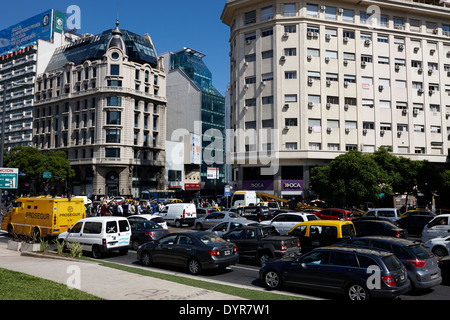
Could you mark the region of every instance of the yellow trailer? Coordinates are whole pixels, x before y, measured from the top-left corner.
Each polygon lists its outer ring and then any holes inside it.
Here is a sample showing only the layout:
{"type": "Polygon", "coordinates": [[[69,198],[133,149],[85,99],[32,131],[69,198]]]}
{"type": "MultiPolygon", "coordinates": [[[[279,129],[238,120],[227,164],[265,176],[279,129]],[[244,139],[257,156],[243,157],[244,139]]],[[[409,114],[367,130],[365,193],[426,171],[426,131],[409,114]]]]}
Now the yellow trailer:
{"type": "Polygon", "coordinates": [[[7,231],[11,236],[16,235],[28,236],[36,239],[40,237],[44,238],[48,236],[56,236],[62,232],[66,232],[71,227],[79,220],[86,216],[84,201],[82,198],[66,199],[68,198],[18,198],[14,203],[12,208],[3,219],[1,225],[1,229],[7,231]]]}

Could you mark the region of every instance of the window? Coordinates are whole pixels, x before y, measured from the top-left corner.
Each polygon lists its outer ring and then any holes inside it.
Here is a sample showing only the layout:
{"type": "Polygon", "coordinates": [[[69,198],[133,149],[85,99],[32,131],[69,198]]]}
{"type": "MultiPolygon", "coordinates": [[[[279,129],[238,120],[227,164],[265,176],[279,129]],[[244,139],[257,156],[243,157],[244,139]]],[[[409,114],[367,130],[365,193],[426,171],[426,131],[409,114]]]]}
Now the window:
{"type": "Polygon", "coordinates": [[[343,37],[345,38],[354,39],[355,37],[355,32],[350,30],[344,30],[343,33],[343,37]]]}
{"type": "Polygon", "coordinates": [[[338,74],[331,73],[327,73],[326,76],[326,80],[329,81],[338,81],[338,74]]]}
{"type": "Polygon", "coordinates": [[[314,80],[312,81],[316,80],[320,81],[320,72],[312,71],[308,71],[308,80],[314,80]]]}
{"type": "Polygon", "coordinates": [[[380,100],[379,105],[380,108],[389,109],[391,108],[391,104],[389,100],[380,100]]]}
{"type": "Polygon", "coordinates": [[[328,146],[328,150],[331,151],[338,151],[340,150],[339,145],[340,144],[329,143],[328,146]]]}
{"type": "Polygon", "coordinates": [[[310,127],[313,132],[321,132],[321,119],[315,119],[312,118],[308,119],[308,127],[310,127]]]}
{"type": "Polygon", "coordinates": [[[321,150],[321,143],[317,143],[311,142],[309,144],[309,150],[321,150]]]}
{"type": "Polygon", "coordinates": [[[307,16],[310,17],[318,17],[318,5],[311,4],[307,4],[307,16]]]}
{"type": "Polygon", "coordinates": [[[355,61],[355,55],[354,53],[350,53],[344,52],[343,57],[344,55],[344,60],[353,61],[355,61]]]}
{"type": "Polygon", "coordinates": [[[319,103],[321,102],[320,95],[308,95],[308,103],[319,103]]]}
{"type": "Polygon", "coordinates": [[[363,129],[370,130],[374,130],[375,126],[374,127],[374,122],[363,122],[363,129]]]}
{"type": "Polygon", "coordinates": [[[336,51],[327,50],[325,53],[325,57],[331,59],[337,59],[338,57],[338,52],[336,51]]]}
{"type": "Polygon", "coordinates": [[[107,119],[106,124],[113,125],[121,125],[121,112],[119,111],[107,111],[107,119]]]}
{"type": "Polygon", "coordinates": [[[389,123],[380,123],[380,130],[391,131],[391,124],[389,123]]]}
{"type": "Polygon", "coordinates": [[[404,28],[404,19],[399,17],[395,17],[393,18],[394,24],[394,29],[403,30],[404,28]]]}
{"type": "Polygon", "coordinates": [[[120,80],[107,80],[107,83],[108,87],[122,87],[122,81],[120,80]]]}
{"type": "Polygon", "coordinates": [[[265,37],[273,35],[273,28],[268,29],[262,30],[261,35],[263,37],[265,37]]]}
{"type": "Polygon", "coordinates": [[[411,62],[411,67],[417,68],[421,68],[422,67],[422,63],[421,61],[413,60],[411,62]]]}
{"type": "Polygon", "coordinates": [[[254,11],[246,12],[245,15],[244,20],[245,25],[248,25],[256,23],[256,10],[252,10],[254,11]]]}
{"type": "Polygon", "coordinates": [[[373,59],[372,61],[372,55],[361,55],[361,61],[364,62],[368,63],[372,63],[373,59]]]}
{"type": "Polygon", "coordinates": [[[389,57],[380,57],[382,56],[378,57],[378,64],[389,64],[389,57]]]}
{"type": "Polygon", "coordinates": [[[406,81],[402,80],[395,80],[395,86],[398,88],[406,88],[406,81]]]}
{"type": "Polygon", "coordinates": [[[245,58],[245,62],[252,62],[256,61],[256,55],[254,54],[249,54],[251,55],[246,55],[245,58]]]}
{"type": "Polygon", "coordinates": [[[287,17],[291,17],[296,16],[296,5],[294,4],[284,4],[284,16],[287,17]]]}
{"type": "Polygon", "coordinates": [[[262,104],[273,104],[274,101],[273,96],[269,96],[265,97],[262,97],[262,104]]]}
{"type": "Polygon", "coordinates": [[[286,118],[285,121],[285,126],[296,126],[298,125],[298,121],[297,118],[286,118]]]}
{"type": "Polygon", "coordinates": [[[113,96],[111,97],[107,97],[107,106],[121,106],[121,97],[113,96]]]}
{"type": "Polygon", "coordinates": [[[109,158],[112,157],[116,158],[120,158],[120,148],[105,148],[105,157],[109,158]]]}
{"type": "Polygon", "coordinates": [[[284,26],[284,32],[287,33],[296,33],[296,25],[288,25],[284,26]]]}
{"type": "Polygon", "coordinates": [[[297,142],[286,142],[285,149],[288,150],[297,150],[297,142]]]}
{"type": "Polygon", "coordinates": [[[339,128],[339,121],[337,120],[327,120],[327,128],[339,128]]]}
{"type": "Polygon", "coordinates": [[[408,130],[408,125],[406,124],[397,124],[397,131],[400,132],[407,132],[408,130]]]}
{"type": "Polygon", "coordinates": [[[296,56],[296,48],[287,48],[283,51],[285,52],[285,56],[296,56]]]}
{"type": "Polygon", "coordinates": [[[377,40],[377,42],[382,43],[386,43],[390,42],[388,40],[388,36],[380,35],[378,35],[377,40]]]}
{"type": "Polygon", "coordinates": [[[373,99],[362,99],[362,106],[365,107],[372,107],[374,106],[374,102],[373,99]]]}
{"type": "Polygon", "coordinates": [[[334,7],[326,6],[325,11],[325,19],[330,20],[335,20],[337,19],[336,12],[336,7],[334,7]]]}
{"type": "Polygon", "coordinates": [[[326,28],[325,31],[325,35],[329,35],[333,37],[336,37],[337,35],[337,29],[326,28]]]}
{"type": "Polygon", "coordinates": [[[345,128],[348,129],[357,129],[357,122],[355,121],[345,121],[345,128]]]}
{"type": "Polygon", "coordinates": [[[285,71],[285,79],[297,79],[297,71],[285,71]]]}
{"type": "Polygon", "coordinates": [[[114,65],[114,64],[110,66],[110,75],[119,75],[120,73],[120,66],[118,65],[114,65]]]}
{"type": "Polygon", "coordinates": [[[372,39],[372,35],[370,34],[361,33],[360,36],[360,40],[364,40],[363,41],[367,40],[371,41],[372,39]]]}
{"type": "Polygon", "coordinates": [[[379,79],[379,86],[382,86],[383,88],[390,87],[390,79],[380,78],[379,79]]]}
{"type": "Polygon", "coordinates": [[[256,106],[256,99],[252,98],[254,99],[246,99],[245,102],[245,106],[249,107],[256,106]]]}
{"type": "Polygon", "coordinates": [[[315,57],[319,57],[320,55],[320,50],[318,49],[308,48],[307,51],[307,56],[315,57]]]}
{"type": "Polygon", "coordinates": [[[120,143],[120,137],[121,133],[120,129],[107,129],[106,132],[106,143],[120,143]]]}
{"type": "Polygon", "coordinates": [[[360,12],[360,23],[363,24],[370,24],[369,18],[370,20],[370,16],[369,14],[364,12],[360,12]]]}
{"type": "Polygon", "coordinates": [[[265,73],[267,74],[262,74],[262,81],[272,81],[273,79],[273,73],[265,73]]]}
{"type": "Polygon", "coordinates": [[[245,78],[245,82],[248,86],[248,84],[252,84],[256,83],[256,77],[254,76],[249,76],[251,77],[247,77],[245,78]]]}
{"type": "Polygon", "coordinates": [[[273,50],[268,50],[270,51],[264,51],[261,53],[262,57],[262,59],[274,58],[273,57],[273,50]]]}
{"type": "Polygon", "coordinates": [[[245,34],[245,41],[248,42],[249,42],[256,39],[256,32],[253,32],[245,34]]]}
{"type": "Polygon", "coordinates": [[[261,14],[261,21],[265,21],[269,20],[273,18],[273,7],[271,6],[263,8],[262,7],[261,14]]]}
{"type": "Polygon", "coordinates": [[[342,21],[346,22],[350,22],[353,23],[354,21],[354,11],[349,9],[344,9],[343,12],[342,21]]]}
{"type": "Polygon", "coordinates": [[[441,133],[441,127],[439,126],[431,126],[430,129],[431,129],[431,133],[441,133]]]}
{"type": "Polygon", "coordinates": [[[285,94],[285,103],[296,102],[297,102],[297,94],[285,94]]]}
{"type": "Polygon", "coordinates": [[[430,111],[433,112],[440,112],[440,105],[436,104],[430,104],[430,111]]]}

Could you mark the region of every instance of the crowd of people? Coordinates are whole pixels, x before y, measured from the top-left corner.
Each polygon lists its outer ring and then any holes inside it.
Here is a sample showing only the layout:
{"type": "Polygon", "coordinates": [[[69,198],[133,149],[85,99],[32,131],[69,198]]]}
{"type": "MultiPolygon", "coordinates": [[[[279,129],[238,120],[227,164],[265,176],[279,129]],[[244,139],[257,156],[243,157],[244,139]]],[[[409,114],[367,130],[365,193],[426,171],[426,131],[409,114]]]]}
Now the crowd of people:
{"type": "Polygon", "coordinates": [[[91,203],[86,206],[86,214],[88,217],[93,216],[124,216],[126,217],[131,215],[153,213],[161,212],[164,206],[163,202],[138,201],[138,200],[129,199],[121,201],[122,200],[111,200],[103,199],[98,202],[91,203]]]}

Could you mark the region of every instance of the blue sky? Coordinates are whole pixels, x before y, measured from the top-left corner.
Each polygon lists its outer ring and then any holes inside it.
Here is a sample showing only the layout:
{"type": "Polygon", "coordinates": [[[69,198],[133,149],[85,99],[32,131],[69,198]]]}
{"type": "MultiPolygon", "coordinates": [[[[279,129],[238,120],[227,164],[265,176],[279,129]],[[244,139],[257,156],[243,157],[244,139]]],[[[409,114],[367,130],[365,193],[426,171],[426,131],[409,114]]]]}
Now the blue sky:
{"type": "Polygon", "coordinates": [[[0,12],[0,30],[27,19],[48,9],[53,9],[65,12],[70,5],[76,5],[80,7],[81,13],[81,28],[79,32],[97,34],[114,27],[118,4],[119,12],[120,27],[142,35],[149,32],[158,54],[170,51],[177,51],[185,47],[190,47],[205,54],[204,60],[213,75],[213,84],[224,95],[229,79],[229,28],[221,22],[220,17],[227,0],[179,0],[167,1],[145,0],[84,0],[80,1],[54,0],[43,0],[39,1],[23,0],[21,1],[2,1],[2,8],[0,12]]]}

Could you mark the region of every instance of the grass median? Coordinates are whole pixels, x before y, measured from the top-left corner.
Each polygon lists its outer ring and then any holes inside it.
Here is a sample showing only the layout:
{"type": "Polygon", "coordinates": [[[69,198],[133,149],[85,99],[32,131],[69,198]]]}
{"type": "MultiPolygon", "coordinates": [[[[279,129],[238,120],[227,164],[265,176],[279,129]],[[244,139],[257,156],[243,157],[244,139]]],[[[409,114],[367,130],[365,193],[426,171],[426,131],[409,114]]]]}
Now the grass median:
{"type": "Polygon", "coordinates": [[[66,285],[18,272],[0,268],[0,301],[11,300],[103,300],[103,299],[76,289],[71,289],[66,285]]]}

